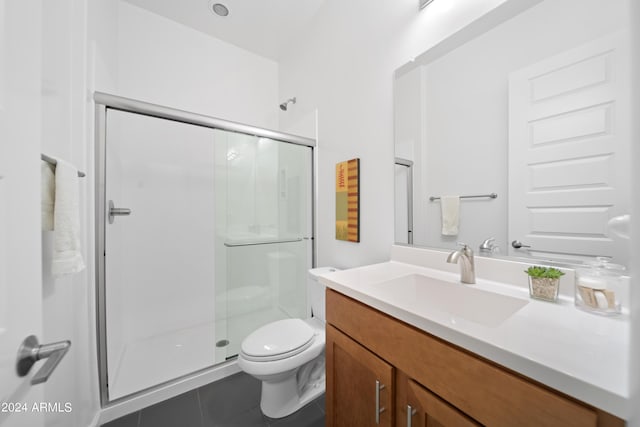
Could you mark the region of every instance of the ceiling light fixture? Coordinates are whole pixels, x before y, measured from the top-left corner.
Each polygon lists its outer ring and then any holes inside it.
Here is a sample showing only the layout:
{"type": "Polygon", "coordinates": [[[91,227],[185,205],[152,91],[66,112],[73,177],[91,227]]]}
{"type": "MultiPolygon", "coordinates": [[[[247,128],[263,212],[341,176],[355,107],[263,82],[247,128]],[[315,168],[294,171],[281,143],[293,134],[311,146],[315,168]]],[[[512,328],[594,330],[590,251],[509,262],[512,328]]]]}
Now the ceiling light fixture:
{"type": "Polygon", "coordinates": [[[209,4],[212,11],[219,16],[224,17],[228,16],[229,14],[229,10],[224,4],[220,3],[215,3],[212,1],[210,1],[209,4]]]}
{"type": "Polygon", "coordinates": [[[419,10],[423,9],[424,8],[432,2],[434,0],[419,0],[419,10]]]}

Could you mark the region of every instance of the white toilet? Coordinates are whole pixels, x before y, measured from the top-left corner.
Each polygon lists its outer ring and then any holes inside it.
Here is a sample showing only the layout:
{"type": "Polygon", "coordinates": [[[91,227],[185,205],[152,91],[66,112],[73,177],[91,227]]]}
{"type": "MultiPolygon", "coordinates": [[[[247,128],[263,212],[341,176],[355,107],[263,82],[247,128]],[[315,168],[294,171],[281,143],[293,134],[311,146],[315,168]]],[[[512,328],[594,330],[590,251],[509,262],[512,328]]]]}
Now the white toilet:
{"type": "Polygon", "coordinates": [[[286,319],[270,323],[259,328],[244,339],[238,359],[239,368],[262,381],[261,410],[267,417],[278,418],[287,416],[301,408],[325,391],[325,287],[318,280],[318,276],[338,270],[331,267],[323,267],[309,270],[307,293],[311,308],[311,317],[306,319],[286,319]]]}

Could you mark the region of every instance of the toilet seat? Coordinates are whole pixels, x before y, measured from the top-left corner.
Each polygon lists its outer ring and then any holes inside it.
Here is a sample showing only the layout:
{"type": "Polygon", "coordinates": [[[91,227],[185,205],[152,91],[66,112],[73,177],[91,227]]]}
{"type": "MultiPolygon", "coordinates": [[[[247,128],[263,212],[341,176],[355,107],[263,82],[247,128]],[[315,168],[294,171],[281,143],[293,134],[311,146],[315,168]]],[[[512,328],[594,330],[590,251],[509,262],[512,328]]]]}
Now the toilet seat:
{"type": "Polygon", "coordinates": [[[249,361],[265,362],[286,359],[302,352],[308,348],[313,344],[315,334],[313,329],[306,323],[300,319],[285,319],[270,323],[258,329],[252,333],[242,342],[241,349],[242,357],[249,361]]]}

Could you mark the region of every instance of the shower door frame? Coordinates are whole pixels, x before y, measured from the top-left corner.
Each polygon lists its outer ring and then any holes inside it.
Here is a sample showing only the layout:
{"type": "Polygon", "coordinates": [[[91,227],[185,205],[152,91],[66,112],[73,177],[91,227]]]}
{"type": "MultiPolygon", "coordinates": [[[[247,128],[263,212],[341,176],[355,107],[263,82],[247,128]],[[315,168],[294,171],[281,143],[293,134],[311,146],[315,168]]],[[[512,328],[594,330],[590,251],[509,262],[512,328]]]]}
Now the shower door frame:
{"type": "Polygon", "coordinates": [[[210,128],[240,133],[245,135],[268,138],[280,142],[311,147],[311,257],[312,267],[316,267],[316,209],[317,205],[316,176],[316,140],[309,138],[243,124],[213,117],[96,91],[93,96],[95,104],[95,210],[96,290],[97,352],[99,373],[100,402],[103,409],[145,394],[164,386],[179,382],[200,372],[212,369],[214,365],[199,371],[155,385],[151,387],[113,400],[109,399],[107,368],[106,277],[105,261],[106,213],[106,169],[105,165],[106,153],[106,133],[107,111],[110,109],[210,128]]]}

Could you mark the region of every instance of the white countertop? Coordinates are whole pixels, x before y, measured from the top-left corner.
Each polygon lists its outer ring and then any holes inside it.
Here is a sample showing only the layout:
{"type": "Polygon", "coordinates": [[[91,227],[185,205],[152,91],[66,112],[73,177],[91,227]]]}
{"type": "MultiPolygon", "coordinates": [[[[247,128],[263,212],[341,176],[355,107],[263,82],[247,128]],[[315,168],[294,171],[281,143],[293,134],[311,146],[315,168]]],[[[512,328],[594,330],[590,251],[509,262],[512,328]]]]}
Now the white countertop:
{"type": "Polygon", "coordinates": [[[571,298],[563,296],[555,303],[530,299],[526,288],[480,279],[473,285],[459,284],[459,274],[395,261],[391,261],[328,274],[320,279],[326,286],[456,345],[486,358],[584,402],[624,419],[629,417],[629,316],[605,317],[584,312],[575,308],[571,298]],[[389,287],[371,286],[411,274],[419,274],[450,282],[452,286],[467,286],[527,300],[528,304],[497,326],[487,326],[457,317],[443,311],[423,309],[416,295],[394,293],[389,287]]]}

